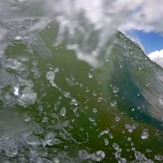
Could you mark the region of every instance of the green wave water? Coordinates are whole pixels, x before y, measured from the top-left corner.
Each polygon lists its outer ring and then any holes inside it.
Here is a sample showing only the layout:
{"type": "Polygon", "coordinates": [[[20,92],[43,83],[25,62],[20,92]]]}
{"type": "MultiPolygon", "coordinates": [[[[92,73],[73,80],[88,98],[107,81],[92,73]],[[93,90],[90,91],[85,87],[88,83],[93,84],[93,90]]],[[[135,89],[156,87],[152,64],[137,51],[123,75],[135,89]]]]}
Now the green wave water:
{"type": "Polygon", "coordinates": [[[116,32],[119,27],[128,21],[129,25],[137,27],[141,29],[145,27],[149,30],[154,29],[157,31],[162,31],[162,25],[160,22],[161,12],[153,0],[145,1],[146,0],[131,2],[127,1],[96,0],[92,1],[68,0],[45,0],[0,0],[0,162],[5,163],[90,163],[99,162],[106,163],[110,162],[129,163],[127,162],[136,163],[141,162],[150,163],[163,161],[163,69],[150,60],[138,44],[132,41],[121,32],[116,32]],[[154,12],[156,17],[152,18],[147,9],[154,12]],[[143,18],[139,15],[144,15],[143,18]]]}

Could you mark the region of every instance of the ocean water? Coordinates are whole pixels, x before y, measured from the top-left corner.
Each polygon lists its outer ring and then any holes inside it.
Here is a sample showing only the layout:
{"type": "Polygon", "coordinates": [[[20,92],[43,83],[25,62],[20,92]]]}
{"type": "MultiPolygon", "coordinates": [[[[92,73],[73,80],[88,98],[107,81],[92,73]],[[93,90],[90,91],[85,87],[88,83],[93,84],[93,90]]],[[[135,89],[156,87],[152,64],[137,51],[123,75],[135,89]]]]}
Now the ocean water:
{"type": "Polygon", "coordinates": [[[161,67],[149,59],[138,43],[132,41],[119,30],[123,32],[129,28],[139,27],[140,29],[153,30],[162,32],[160,17],[162,16],[162,11],[158,4],[151,0],[147,2],[143,1],[131,2],[128,0],[123,1],[117,0],[113,2],[108,0],[96,0],[92,2],[88,1],[70,0],[49,0],[45,1],[41,0],[0,0],[0,119],[0,162],[5,163],[88,163],[100,162],[104,163],[113,162],[163,162],[163,72],[161,67]],[[158,12],[156,15],[150,14],[154,11],[158,12]]]}

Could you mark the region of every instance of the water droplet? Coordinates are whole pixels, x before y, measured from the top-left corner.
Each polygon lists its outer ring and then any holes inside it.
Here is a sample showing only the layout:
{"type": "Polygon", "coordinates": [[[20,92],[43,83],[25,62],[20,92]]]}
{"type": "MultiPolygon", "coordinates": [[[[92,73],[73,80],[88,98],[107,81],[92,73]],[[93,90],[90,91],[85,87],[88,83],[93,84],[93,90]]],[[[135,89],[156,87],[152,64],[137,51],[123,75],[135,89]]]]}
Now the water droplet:
{"type": "Polygon", "coordinates": [[[54,81],[55,75],[56,74],[52,71],[48,71],[46,74],[46,79],[50,81],[54,81]]]}
{"type": "Polygon", "coordinates": [[[70,104],[73,105],[77,106],[78,104],[77,100],[73,98],[72,99],[70,104]]]}
{"type": "Polygon", "coordinates": [[[97,93],[95,92],[93,92],[93,96],[97,96],[97,93]]]}
{"type": "Polygon", "coordinates": [[[142,108],[139,106],[137,106],[137,110],[140,110],[142,108]]]}
{"type": "Polygon", "coordinates": [[[61,103],[61,101],[58,101],[55,103],[59,106],[61,103]]]}
{"type": "Polygon", "coordinates": [[[101,151],[97,151],[96,154],[98,156],[102,159],[99,160],[101,160],[105,158],[105,153],[104,152],[100,150],[101,151]]]}
{"type": "Polygon", "coordinates": [[[132,147],[131,150],[134,151],[136,150],[135,147],[132,147]]]}
{"type": "Polygon", "coordinates": [[[99,138],[104,135],[107,134],[105,135],[109,135],[110,130],[108,129],[104,129],[106,130],[101,131],[98,136],[98,138],[99,138]]]}
{"type": "Polygon", "coordinates": [[[155,154],[155,159],[159,161],[162,161],[163,159],[163,155],[157,154],[156,156],[155,154]]]}
{"type": "Polygon", "coordinates": [[[145,129],[145,131],[144,129],[141,135],[141,137],[143,140],[148,139],[149,136],[148,132],[149,131],[145,129]]]}
{"type": "Polygon", "coordinates": [[[109,145],[109,141],[108,138],[104,138],[104,143],[105,145],[109,145]]]}
{"type": "Polygon", "coordinates": [[[39,112],[42,112],[43,110],[43,106],[41,105],[39,105],[37,109],[38,109],[39,112]]]}
{"type": "Polygon", "coordinates": [[[23,118],[25,122],[27,122],[31,121],[31,117],[27,114],[25,114],[23,118]]]}
{"type": "Polygon", "coordinates": [[[117,116],[116,114],[115,121],[119,122],[121,118],[118,114],[117,116]]]}
{"type": "Polygon", "coordinates": [[[63,99],[61,95],[60,97],[59,95],[58,100],[62,100],[63,99]]]}
{"type": "MultiPolygon", "coordinates": [[[[54,146],[52,145],[56,144],[56,141],[54,133],[51,132],[47,134],[45,138],[45,143],[50,146],[54,146]]],[[[57,140],[58,140],[58,139],[57,138],[57,140]]]]}
{"type": "Polygon", "coordinates": [[[55,73],[59,72],[59,68],[55,68],[54,70],[54,74],[55,73]]]}
{"type": "Polygon", "coordinates": [[[128,137],[127,140],[129,142],[132,140],[131,137],[128,137]]]}
{"type": "Polygon", "coordinates": [[[70,92],[63,92],[63,95],[67,98],[71,98],[71,96],[70,92]]]}
{"type": "Polygon", "coordinates": [[[114,86],[113,89],[113,93],[118,93],[119,92],[119,88],[116,86],[114,86]]]}
{"type": "Polygon", "coordinates": [[[129,133],[131,133],[136,129],[136,125],[135,124],[131,125],[129,124],[125,124],[125,127],[129,133]]]}
{"type": "Polygon", "coordinates": [[[89,72],[88,76],[90,77],[88,78],[93,78],[94,74],[94,70],[92,68],[89,72]]]}
{"type": "Polygon", "coordinates": [[[120,149],[119,148],[119,145],[117,143],[113,143],[112,147],[116,150],[120,149]]]}
{"type": "Polygon", "coordinates": [[[116,107],[117,105],[117,101],[115,100],[110,103],[111,107],[116,107]]]}
{"type": "Polygon", "coordinates": [[[83,159],[83,160],[88,158],[88,154],[86,150],[79,150],[78,152],[79,158],[83,159]]]}
{"type": "Polygon", "coordinates": [[[91,122],[95,122],[95,119],[90,117],[89,118],[90,123],[91,122]]]}
{"type": "Polygon", "coordinates": [[[76,117],[79,117],[79,113],[76,111],[78,111],[78,107],[74,107],[76,108],[73,108],[73,111],[76,117]]]}
{"type": "Polygon", "coordinates": [[[41,75],[40,72],[35,72],[34,75],[35,80],[36,79],[40,78],[41,75]]]}
{"type": "Polygon", "coordinates": [[[98,97],[97,102],[101,102],[103,98],[102,97],[98,97]]]}
{"type": "Polygon", "coordinates": [[[93,113],[97,113],[97,109],[95,108],[93,108],[92,111],[93,113]]]}
{"type": "Polygon", "coordinates": [[[120,66],[121,70],[123,67],[121,64],[120,66]]]}
{"type": "Polygon", "coordinates": [[[147,159],[144,154],[138,151],[134,151],[134,153],[135,157],[138,162],[141,161],[142,162],[143,161],[144,163],[144,160],[148,160],[147,159]]]}
{"type": "Polygon", "coordinates": [[[112,133],[110,133],[109,136],[110,139],[113,139],[114,137],[112,133]]]}
{"type": "Polygon", "coordinates": [[[131,111],[134,111],[136,109],[134,108],[133,107],[131,111]]]}
{"type": "Polygon", "coordinates": [[[66,114],[66,109],[67,108],[63,107],[60,112],[60,113],[61,116],[65,116],[66,114]]]}
{"type": "Polygon", "coordinates": [[[90,158],[94,161],[100,162],[101,161],[105,158],[105,154],[102,150],[98,150],[100,151],[96,151],[95,153],[89,155],[90,158]]]}
{"type": "Polygon", "coordinates": [[[147,148],[146,151],[148,153],[152,153],[152,150],[147,148]]]}
{"type": "Polygon", "coordinates": [[[42,121],[42,122],[47,123],[49,119],[47,118],[49,117],[44,117],[42,121]]]}

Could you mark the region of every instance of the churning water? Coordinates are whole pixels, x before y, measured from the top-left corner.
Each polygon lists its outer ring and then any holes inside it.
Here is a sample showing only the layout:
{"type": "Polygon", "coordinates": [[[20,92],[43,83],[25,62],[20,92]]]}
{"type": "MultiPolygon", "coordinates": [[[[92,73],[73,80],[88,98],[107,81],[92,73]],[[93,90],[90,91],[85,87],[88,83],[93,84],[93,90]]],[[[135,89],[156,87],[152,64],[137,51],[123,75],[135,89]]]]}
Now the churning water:
{"type": "Polygon", "coordinates": [[[118,30],[125,31],[131,29],[140,29],[148,32],[150,31],[163,32],[162,21],[161,21],[163,13],[162,7],[163,1],[161,0],[157,3],[153,0],[139,0],[132,2],[129,0],[95,0],[93,1],[87,0],[0,0],[0,162],[5,163],[65,163],[122,162],[163,162],[163,73],[162,68],[150,61],[141,48],[137,43],[133,42],[118,30]]]}

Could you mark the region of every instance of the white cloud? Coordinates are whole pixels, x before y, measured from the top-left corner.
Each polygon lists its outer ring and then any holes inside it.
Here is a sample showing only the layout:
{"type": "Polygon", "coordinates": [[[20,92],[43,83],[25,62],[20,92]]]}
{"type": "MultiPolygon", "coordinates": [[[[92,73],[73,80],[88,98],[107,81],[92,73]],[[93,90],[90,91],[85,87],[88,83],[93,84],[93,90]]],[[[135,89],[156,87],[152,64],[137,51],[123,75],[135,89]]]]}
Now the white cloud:
{"type": "Polygon", "coordinates": [[[163,49],[159,51],[155,51],[149,54],[148,56],[151,60],[155,62],[163,68],[163,49]]]}
{"type": "Polygon", "coordinates": [[[163,12],[162,8],[163,4],[163,0],[158,1],[154,0],[150,0],[146,1],[147,0],[141,0],[141,2],[139,6],[135,6],[134,10],[133,11],[132,10],[133,14],[129,14],[125,23],[126,24],[122,24],[122,25],[120,28],[124,30],[136,29],[137,30],[142,30],[146,32],[149,32],[154,31],[163,33],[163,29],[162,26],[163,24],[161,20],[163,16],[163,12]]]}

